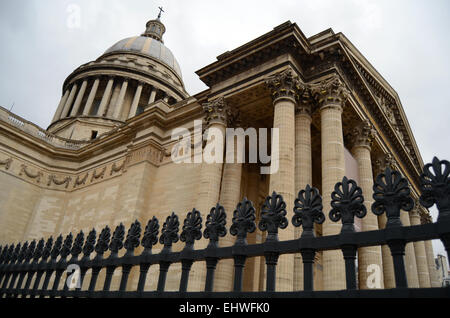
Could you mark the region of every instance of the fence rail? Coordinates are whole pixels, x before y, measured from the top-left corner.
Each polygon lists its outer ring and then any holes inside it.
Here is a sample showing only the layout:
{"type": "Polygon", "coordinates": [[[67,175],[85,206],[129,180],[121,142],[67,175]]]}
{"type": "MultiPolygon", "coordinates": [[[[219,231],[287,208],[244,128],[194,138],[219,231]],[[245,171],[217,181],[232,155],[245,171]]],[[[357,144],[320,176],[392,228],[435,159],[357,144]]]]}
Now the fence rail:
{"type": "MultiPolygon", "coordinates": [[[[408,182],[399,172],[388,168],[374,179],[372,211],[366,211],[362,190],[355,182],[344,177],[342,182],[337,183],[331,197],[331,209],[329,219],[334,222],[342,222],[341,234],[317,237],[314,233],[314,223],[320,224],[325,221],[321,196],[316,188],[308,186],[299,192],[295,201],[291,221],[292,225],[303,229],[300,239],[278,241],[278,231],[288,226],[286,204],[280,194],[274,193],[267,197],[261,209],[261,216],[258,226],[260,230],[268,232],[264,243],[247,245],[247,235],[256,229],[255,209],[252,202],[245,198],[236,206],[229,231],[236,239],[233,246],[219,247],[219,238],[227,235],[226,212],[219,203],[208,213],[203,233],[201,213],[195,209],[188,213],[179,234],[180,222],[175,212],[168,216],[159,235],[159,221],[154,216],[147,224],[141,239],[141,225],[137,220],[130,226],[126,238],[123,224],[118,225],[112,235],[107,225],[98,236],[94,228],[87,236],[81,231],[74,237],[71,232],[64,239],[61,234],[55,241],[51,238],[0,247],[0,297],[194,297],[403,297],[450,297],[450,288],[408,288],[404,261],[405,245],[410,242],[441,239],[448,253],[450,241],[450,162],[434,158],[432,163],[425,165],[420,179],[422,193],[418,202],[427,209],[436,204],[439,214],[435,223],[404,227],[400,220],[400,211],[411,211],[414,207],[408,182]],[[395,275],[396,289],[357,290],[355,263],[358,247],[388,245],[392,255],[395,275]],[[336,291],[315,291],[313,284],[313,266],[316,253],[324,250],[341,250],[345,264],[346,290],[336,291]],[[279,255],[298,253],[302,254],[304,291],[276,292],[276,269],[279,255]],[[256,256],[264,256],[266,264],[266,290],[262,292],[243,292],[243,276],[246,259],[256,256]],[[213,292],[215,270],[219,260],[234,259],[233,291],[228,292],[213,292]],[[385,229],[372,231],[356,232],[354,226],[354,217],[363,218],[367,213],[386,214],[387,220],[385,229]],[[88,290],[70,290],[66,282],[61,289],[59,284],[70,264],[75,264],[80,268],[79,281],[81,287],[87,271],[92,270],[88,290]],[[196,262],[206,262],[206,272],[204,292],[187,292],[191,267],[196,262]],[[181,276],[178,293],[165,291],[166,280],[169,267],[176,263],[181,263],[181,276]],[[160,265],[156,291],[143,291],[151,265],[160,265]],[[139,266],[139,278],[136,290],[127,292],[128,277],[133,266],[139,266]],[[118,267],[122,269],[119,291],[110,291],[113,274],[118,267]],[[209,243],[205,249],[194,249],[194,242],[203,236],[209,243]],[[102,270],[106,272],[102,290],[95,290],[99,274],[102,270]],[[172,252],[172,244],[179,240],[186,244],[180,252],[172,252]],[[152,248],[158,241],[164,246],[159,253],[152,253],[152,248]],[[135,249],[140,245],[144,246],[141,254],[135,256],[135,249]],[[127,251],[119,258],[118,254],[123,247],[127,251]],[[106,258],[102,257],[109,248],[111,254],[106,258]]],[[[67,272],[65,279],[72,273],[67,272]]]]}

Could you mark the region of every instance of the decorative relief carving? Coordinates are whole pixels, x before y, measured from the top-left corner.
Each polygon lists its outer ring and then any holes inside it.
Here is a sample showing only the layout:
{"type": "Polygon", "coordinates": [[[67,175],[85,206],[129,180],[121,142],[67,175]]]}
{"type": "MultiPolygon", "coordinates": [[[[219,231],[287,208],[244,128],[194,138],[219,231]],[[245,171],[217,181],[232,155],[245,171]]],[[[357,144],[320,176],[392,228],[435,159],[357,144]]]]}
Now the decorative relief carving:
{"type": "Polygon", "coordinates": [[[7,158],[7,159],[0,161],[0,166],[5,166],[5,170],[9,170],[10,167],[12,162],[12,158],[7,158]]]}
{"type": "Polygon", "coordinates": [[[81,185],[85,185],[86,182],[89,174],[89,172],[85,174],[83,178],[80,179],[80,175],[78,175],[76,179],[74,184],[74,188],[81,185]]]}
{"type": "Polygon", "coordinates": [[[311,116],[313,109],[312,110],[312,105],[313,99],[310,85],[306,84],[304,84],[303,90],[296,105],[296,109],[295,109],[297,114],[304,114],[309,115],[311,116]]]}
{"type": "Polygon", "coordinates": [[[57,177],[55,175],[51,174],[48,178],[47,186],[50,186],[52,182],[57,185],[61,185],[65,184],[65,188],[67,189],[69,184],[72,179],[70,176],[68,176],[62,179],[57,179],[57,177]]]}
{"type": "Polygon", "coordinates": [[[22,164],[21,167],[21,169],[19,173],[19,176],[22,176],[24,173],[28,178],[35,179],[36,179],[36,182],[39,183],[40,183],[41,177],[42,179],[43,173],[40,171],[39,171],[35,173],[28,171],[27,166],[28,165],[22,164]]]}
{"type": "Polygon", "coordinates": [[[126,159],[126,163],[123,169],[125,169],[122,171],[126,171],[126,168],[131,165],[139,162],[146,161],[146,160],[152,163],[153,164],[157,165],[160,163],[161,159],[164,154],[161,150],[151,145],[148,145],[148,146],[140,148],[131,152],[127,157],[126,159]]]}
{"type": "Polygon", "coordinates": [[[96,170],[94,170],[91,178],[91,183],[95,180],[100,178],[103,179],[106,169],[106,166],[104,166],[102,170],[97,174],[96,170]]]}
{"type": "Polygon", "coordinates": [[[114,162],[111,168],[110,175],[112,175],[112,174],[120,171],[124,169],[126,161],[128,160],[124,159],[122,162],[122,164],[118,166],[117,167],[116,162],[114,162]]]}
{"type": "Polygon", "coordinates": [[[388,154],[384,154],[380,156],[376,159],[374,160],[375,174],[378,175],[378,174],[383,172],[388,167],[393,170],[399,170],[398,164],[394,157],[389,153],[388,154]]]}

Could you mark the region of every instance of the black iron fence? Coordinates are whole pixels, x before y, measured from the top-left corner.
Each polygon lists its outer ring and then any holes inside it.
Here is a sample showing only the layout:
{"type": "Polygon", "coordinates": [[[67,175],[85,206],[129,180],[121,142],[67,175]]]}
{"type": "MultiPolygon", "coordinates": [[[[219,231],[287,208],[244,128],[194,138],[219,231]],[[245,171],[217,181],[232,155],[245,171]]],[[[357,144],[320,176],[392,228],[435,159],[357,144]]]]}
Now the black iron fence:
{"type": "Polygon", "coordinates": [[[247,234],[256,230],[255,209],[251,201],[245,198],[237,205],[229,231],[236,239],[234,246],[218,247],[219,238],[227,235],[226,212],[219,203],[211,209],[202,232],[202,216],[195,208],[187,214],[179,236],[179,220],[175,212],[168,216],[159,235],[159,222],[154,216],[147,224],[142,239],[140,222],[135,221],[129,229],[125,240],[125,228],[121,223],[111,235],[110,229],[107,225],[98,236],[93,228],[86,237],[81,230],[74,239],[72,234],[47,239],[0,247],[0,297],[230,297],[450,297],[450,288],[408,288],[404,261],[405,245],[410,242],[440,239],[448,252],[450,245],[450,162],[434,158],[431,164],[425,165],[421,178],[421,189],[420,204],[427,208],[436,204],[439,214],[435,223],[403,227],[400,218],[401,211],[411,211],[414,207],[408,182],[399,172],[388,168],[376,177],[373,187],[373,203],[370,212],[366,211],[362,191],[355,181],[345,178],[336,185],[332,197],[329,219],[334,222],[342,221],[341,234],[318,237],[314,236],[314,223],[321,224],[326,219],[322,209],[322,199],[317,189],[309,186],[299,192],[293,209],[292,224],[303,229],[301,238],[285,241],[278,241],[278,229],[285,229],[288,224],[286,205],[281,195],[274,193],[267,197],[261,209],[261,216],[258,226],[260,230],[268,232],[264,243],[248,245],[246,240],[247,234]],[[393,260],[396,289],[357,290],[355,262],[358,247],[389,245],[393,260]],[[341,250],[345,264],[346,290],[338,291],[314,291],[313,280],[314,257],[317,252],[327,250],[341,250]],[[275,292],[277,262],[280,255],[298,253],[302,254],[304,287],[302,291],[275,292]],[[243,276],[246,259],[256,256],[264,256],[266,264],[266,292],[243,292],[243,276]],[[218,262],[224,259],[234,259],[234,281],[233,290],[228,292],[213,292],[214,276],[218,262]],[[387,222],[385,229],[372,231],[356,232],[354,228],[354,217],[363,218],[367,213],[386,214],[387,222]],[[204,292],[187,292],[190,270],[194,262],[206,262],[206,273],[204,292]],[[69,288],[65,282],[60,289],[61,278],[66,279],[71,274],[67,270],[70,264],[75,264],[79,269],[79,282],[81,287],[87,271],[92,270],[88,290],[69,288]],[[181,263],[181,276],[178,293],[165,291],[166,279],[169,268],[173,263],[181,263]],[[156,291],[143,291],[150,266],[159,264],[159,274],[156,291]],[[136,291],[127,291],[127,283],[130,272],[133,266],[139,267],[139,278],[136,291]],[[113,274],[117,268],[121,268],[120,290],[110,291],[113,274]],[[205,249],[194,249],[194,242],[203,236],[209,243],[205,249]],[[101,270],[106,271],[102,290],[94,290],[101,270]],[[186,243],[180,252],[172,252],[172,244],[179,240],[186,243]],[[152,253],[152,248],[158,241],[164,246],[159,253],[152,253]],[[144,246],[141,254],[135,256],[135,249],[140,245],[144,246]],[[119,258],[118,254],[123,247],[127,251],[119,258]],[[106,258],[102,257],[109,248],[111,254],[106,258]],[[96,256],[90,258],[95,250],[96,256]]]}

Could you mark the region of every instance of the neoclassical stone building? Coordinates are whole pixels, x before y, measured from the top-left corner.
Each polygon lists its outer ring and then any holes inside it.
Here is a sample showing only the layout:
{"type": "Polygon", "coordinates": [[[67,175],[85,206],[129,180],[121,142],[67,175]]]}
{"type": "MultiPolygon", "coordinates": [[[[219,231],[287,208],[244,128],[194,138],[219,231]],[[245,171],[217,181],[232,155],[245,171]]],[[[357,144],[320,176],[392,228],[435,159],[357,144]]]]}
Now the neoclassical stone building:
{"type": "MultiPolygon", "coordinates": [[[[124,39],[116,43],[97,59],[82,65],[72,72],[63,83],[61,100],[49,127],[45,130],[0,107],[0,244],[35,239],[82,230],[86,233],[93,227],[99,231],[106,225],[112,227],[122,222],[127,226],[137,219],[144,223],[154,215],[162,221],[174,210],[181,216],[194,207],[204,215],[218,202],[226,208],[230,226],[232,213],[237,203],[245,196],[259,209],[267,195],[275,191],[283,195],[291,214],[296,193],[309,184],[319,189],[323,198],[324,213],[328,213],[334,185],[345,175],[356,180],[363,190],[366,207],[371,211],[373,178],[387,166],[395,167],[409,180],[414,198],[419,197],[419,176],[423,163],[397,93],[342,33],[335,33],[330,29],[307,38],[295,23],[285,22],[267,33],[233,50],[219,55],[217,60],[195,72],[209,88],[192,96],[185,91],[180,67],[172,53],[163,43],[164,26],[159,18],[148,22],[142,35],[124,39]],[[224,132],[227,127],[279,128],[278,171],[273,174],[260,174],[260,163],[173,163],[171,153],[175,143],[171,138],[173,129],[183,127],[194,133],[196,120],[203,120],[203,129],[214,127],[224,132]]],[[[431,241],[407,244],[405,260],[409,287],[429,287],[437,284],[431,241]]],[[[345,289],[344,264],[340,250],[318,253],[314,270],[315,289],[345,289]]],[[[379,288],[393,288],[395,283],[390,251],[384,247],[361,248],[358,252],[359,288],[367,288],[368,266],[374,263],[380,269],[382,277],[379,288]]],[[[281,256],[277,272],[277,290],[299,290],[303,287],[300,255],[281,256]]],[[[254,257],[246,262],[244,290],[264,290],[264,261],[254,257]]],[[[233,267],[231,262],[221,261],[218,266],[215,282],[215,290],[231,290],[233,267]]],[[[431,221],[429,212],[419,206],[413,213],[403,213],[401,222],[406,226],[431,221]]],[[[385,217],[369,213],[357,225],[359,232],[385,227],[385,217]]],[[[191,272],[189,290],[200,290],[204,284],[205,264],[195,264],[191,272]]],[[[315,229],[317,235],[338,234],[341,225],[327,221],[315,229]]],[[[177,289],[181,268],[173,265],[168,276],[167,287],[177,289]]],[[[300,237],[299,231],[290,225],[280,233],[280,240],[300,237]]],[[[249,236],[249,243],[261,242],[265,236],[258,230],[249,236]]],[[[220,241],[222,245],[233,244],[231,235],[220,241]]],[[[150,279],[148,289],[154,288],[155,280],[150,279]]],[[[129,285],[136,284],[136,275],[132,276],[129,285]]],[[[205,243],[201,241],[195,247],[204,247],[205,243]]]]}

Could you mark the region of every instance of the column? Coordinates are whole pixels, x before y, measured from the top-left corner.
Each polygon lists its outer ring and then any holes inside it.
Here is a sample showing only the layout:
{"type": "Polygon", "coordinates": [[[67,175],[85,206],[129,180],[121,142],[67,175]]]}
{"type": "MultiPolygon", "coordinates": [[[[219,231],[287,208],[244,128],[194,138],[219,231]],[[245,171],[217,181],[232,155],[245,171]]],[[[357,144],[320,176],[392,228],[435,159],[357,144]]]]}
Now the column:
{"type": "MultiPolygon", "coordinates": [[[[428,268],[427,257],[425,249],[425,241],[418,241],[413,243],[414,248],[418,274],[419,286],[421,288],[427,288],[431,287],[429,271],[428,268]]],[[[416,198],[416,204],[414,209],[409,214],[410,221],[412,226],[421,224],[420,216],[418,210],[420,208],[418,200],[416,198]]]]}
{"type": "MultiPolygon", "coordinates": [[[[327,215],[331,208],[331,194],[336,183],[341,181],[345,174],[344,144],[343,140],[342,117],[342,111],[348,92],[338,75],[334,76],[318,84],[313,86],[313,93],[316,98],[320,108],[321,124],[322,189],[323,207],[324,213],[327,217],[325,221],[322,225],[322,230],[323,236],[330,235],[335,235],[340,233],[342,224],[330,221],[327,215]]],[[[345,277],[345,267],[342,252],[338,250],[323,252],[323,286],[324,290],[340,290],[346,288],[345,277]]]]}
{"type": "MultiPolygon", "coordinates": [[[[411,242],[406,244],[405,251],[405,263],[406,271],[408,286],[410,288],[419,288],[419,280],[416,261],[414,246],[413,242],[411,242]]],[[[402,210],[401,209],[400,218],[403,226],[411,226],[409,215],[409,213],[402,210]]]]}
{"type": "MultiPolygon", "coordinates": [[[[382,245],[381,248],[383,268],[384,288],[388,289],[391,288],[395,288],[395,275],[393,263],[393,259],[388,245],[382,245]]],[[[376,159],[374,164],[375,168],[375,172],[376,176],[384,171],[388,166],[393,169],[396,169],[396,165],[395,161],[390,154],[382,155],[376,159]]],[[[386,214],[381,214],[378,218],[379,229],[385,229],[387,220],[386,214]]]]}
{"type": "Polygon", "coordinates": [[[151,91],[148,103],[149,104],[153,103],[155,100],[156,95],[157,91],[157,90],[154,86],[153,88],[152,86],[151,91]]]}
{"type": "Polygon", "coordinates": [[[74,106],[71,112],[71,116],[77,116],[82,100],[87,86],[87,79],[86,79],[84,80],[83,81],[80,90],[75,101],[74,106]]]}
{"type": "Polygon", "coordinates": [[[69,96],[70,91],[68,90],[66,90],[60,101],[60,102],[54,116],[52,122],[54,122],[60,119],[62,111],[63,111],[65,104],[69,96]]]}
{"type": "MultiPolygon", "coordinates": [[[[273,128],[279,130],[278,150],[275,146],[276,140],[272,140],[271,163],[271,167],[278,166],[278,171],[270,172],[269,195],[274,191],[282,195],[286,205],[286,210],[289,214],[293,210],[293,206],[295,195],[295,114],[296,98],[298,98],[298,90],[299,82],[298,78],[294,76],[292,69],[289,69],[277,74],[266,81],[267,85],[271,91],[273,101],[274,113],[274,117],[273,128]]],[[[281,291],[292,291],[293,287],[294,259],[294,255],[289,254],[287,255],[280,255],[276,269],[276,290],[281,291]]],[[[290,226],[279,232],[279,240],[281,241],[294,239],[294,227],[290,226]]]]}
{"type": "Polygon", "coordinates": [[[64,109],[62,113],[61,118],[64,118],[69,116],[70,107],[71,107],[73,100],[77,90],[77,85],[78,84],[74,83],[70,92],[70,94],[65,104],[64,109]]]}
{"type": "Polygon", "coordinates": [[[126,92],[128,85],[128,80],[126,77],[123,81],[119,94],[114,110],[113,117],[120,120],[123,106],[123,103],[126,92]]]}
{"type": "Polygon", "coordinates": [[[114,77],[110,77],[109,79],[102,98],[99,108],[98,115],[102,117],[105,113],[107,105],[108,105],[109,99],[111,95],[111,92],[114,80],[114,77]]]}
{"type": "MultiPolygon", "coordinates": [[[[307,184],[312,185],[312,161],[311,138],[311,106],[310,89],[305,86],[303,88],[303,93],[296,108],[295,123],[295,195],[297,195],[300,190],[305,189],[307,184]]],[[[298,253],[294,255],[294,281],[293,286],[294,290],[303,290],[303,265],[301,255],[302,254],[298,253]]],[[[295,238],[300,238],[302,231],[300,227],[294,229],[294,234],[295,238]]]]}
{"type": "Polygon", "coordinates": [[[85,107],[83,113],[84,116],[88,116],[90,114],[93,102],[97,92],[100,80],[100,77],[95,77],[94,82],[90,91],[85,107]]]}
{"type": "MultiPolygon", "coordinates": [[[[222,176],[223,162],[218,162],[211,163],[205,162],[205,152],[211,150],[212,146],[220,144],[224,145],[225,137],[225,132],[229,111],[229,107],[222,96],[210,102],[203,105],[203,108],[206,115],[207,128],[212,135],[212,131],[218,132],[207,143],[203,151],[203,160],[201,168],[201,173],[198,186],[197,198],[194,207],[199,210],[204,220],[205,220],[211,208],[214,207],[219,200],[220,190],[222,176]],[[221,140],[215,140],[216,137],[221,140]]],[[[196,262],[192,267],[190,274],[188,290],[197,291],[203,291],[206,277],[206,267],[204,262],[196,262]]],[[[205,248],[207,244],[207,240],[201,240],[196,243],[196,248],[205,248]]],[[[216,149],[213,151],[222,153],[221,158],[223,161],[223,149],[216,149]]],[[[226,211],[227,213],[233,213],[233,211],[226,211]]],[[[231,224],[227,224],[228,229],[231,224]]]]}
{"type": "Polygon", "coordinates": [[[138,82],[138,85],[136,89],[134,97],[132,103],[131,108],[129,113],[128,118],[134,117],[136,114],[140,99],[143,87],[143,83],[142,82],[138,82]]]}
{"type": "MultiPolygon", "coordinates": [[[[372,143],[376,133],[368,119],[354,128],[352,132],[352,141],[353,143],[351,151],[357,162],[359,175],[359,186],[361,187],[364,197],[364,204],[368,212],[365,217],[361,219],[361,231],[369,231],[378,230],[378,220],[376,215],[370,212],[373,201],[373,178],[371,158],[371,147],[372,143]]],[[[358,249],[358,267],[359,289],[367,289],[377,287],[384,288],[384,282],[382,276],[382,265],[383,267],[381,246],[373,246],[358,249]],[[373,272],[372,268],[367,268],[373,264],[378,267],[381,277],[379,282],[368,282],[368,278],[373,272]]]]}
{"type": "MultiPolygon", "coordinates": [[[[426,254],[431,287],[441,287],[441,285],[439,281],[437,273],[435,260],[433,248],[431,239],[429,240],[424,242],[426,254]]],[[[421,214],[421,219],[422,224],[431,223],[432,223],[432,219],[428,212],[425,212],[421,214]]]]}
{"type": "MultiPolygon", "coordinates": [[[[232,225],[233,212],[242,198],[240,197],[241,191],[242,163],[237,163],[237,148],[236,137],[235,139],[234,148],[229,150],[227,146],[226,151],[232,153],[234,157],[234,163],[225,162],[223,166],[223,174],[219,202],[225,209],[227,216],[227,229],[232,225]]],[[[216,291],[231,291],[233,288],[233,270],[234,272],[233,259],[223,260],[219,262],[216,269],[214,289],[216,291]]],[[[234,245],[235,237],[228,234],[220,240],[219,243],[220,247],[234,245]]]]}

